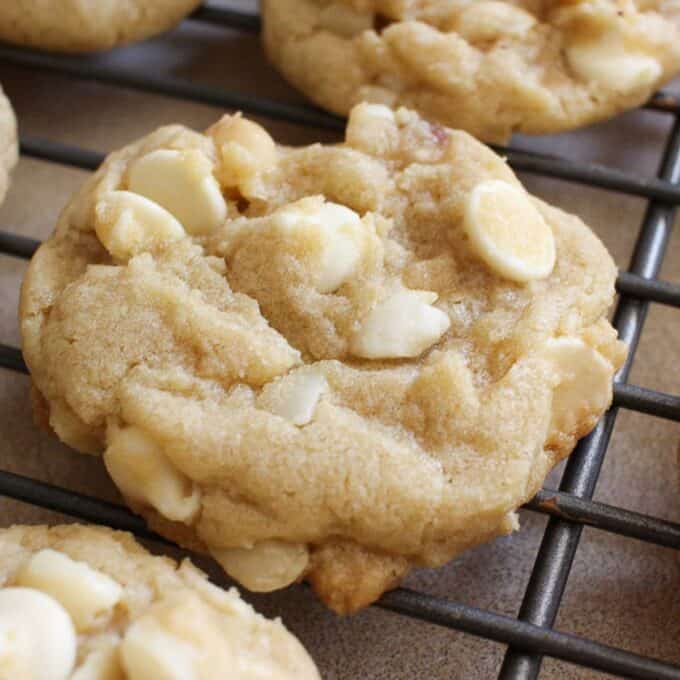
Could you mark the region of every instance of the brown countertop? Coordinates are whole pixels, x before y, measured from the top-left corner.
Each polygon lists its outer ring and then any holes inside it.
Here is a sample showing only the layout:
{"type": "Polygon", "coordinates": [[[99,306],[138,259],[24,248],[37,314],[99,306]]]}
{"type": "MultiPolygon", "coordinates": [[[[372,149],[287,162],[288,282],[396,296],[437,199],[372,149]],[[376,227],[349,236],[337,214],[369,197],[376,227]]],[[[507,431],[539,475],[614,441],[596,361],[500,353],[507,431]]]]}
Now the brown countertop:
{"type": "MultiPolygon", "coordinates": [[[[280,615],[309,648],[326,679],[481,679],[494,678],[504,653],[504,646],[373,608],[343,620],[326,611],[306,589],[295,588],[267,597],[248,597],[266,615],[280,615]]],[[[680,665],[680,555],[672,550],[586,528],[583,536],[557,622],[557,628],[680,665]]],[[[221,115],[215,107],[10,66],[0,61],[0,79],[16,108],[22,133],[105,151],[114,149],[164,123],[179,122],[201,129],[221,115]]],[[[159,39],[102,57],[106,62],[207,83],[287,102],[303,101],[266,63],[254,36],[192,22],[159,39]]],[[[676,454],[680,433],[678,424],[626,411],[620,413],[596,493],[597,500],[680,522],[680,492],[676,454]]],[[[545,525],[545,517],[524,511],[521,532],[469,552],[442,569],[411,575],[408,586],[513,616],[517,612],[545,525]]],[[[0,467],[108,499],[118,498],[98,459],[75,454],[33,426],[26,377],[0,370],[0,467]]],[[[654,175],[671,118],[653,112],[633,112],[608,123],[570,134],[516,143],[574,158],[597,161],[647,175],[654,175]]],[[[48,236],[62,206],[87,173],[45,162],[22,157],[6,202],[0,209],[0,228],[40,239],[48,236]]],[[[543,198],[580,215],[597,231],[621,267],[626,268],[645,207],[644,201],[578,185],[525,175],[526,186],[543,198]]],[[[680,390],[680,311],[654,304],[650,311],[631,377],[632,383],[677,394],[680,390]]],[[[25,262],[0,255],[0,343],[18,344],[16,305],[25,262]]],[[[5,499],[1,500],[2,524],[69,520],[46,511],[5,499]]],[[[333,135],[304,127],[262,120],[279,140],[290,144],[334,139],[333,135]]],[[[593,671],[547,659],[541,677],[567,679],[601,677],[593,671]]],[[[680,283],[680,234],[675,230],[662,273],[665,278],[680,283]]]]}

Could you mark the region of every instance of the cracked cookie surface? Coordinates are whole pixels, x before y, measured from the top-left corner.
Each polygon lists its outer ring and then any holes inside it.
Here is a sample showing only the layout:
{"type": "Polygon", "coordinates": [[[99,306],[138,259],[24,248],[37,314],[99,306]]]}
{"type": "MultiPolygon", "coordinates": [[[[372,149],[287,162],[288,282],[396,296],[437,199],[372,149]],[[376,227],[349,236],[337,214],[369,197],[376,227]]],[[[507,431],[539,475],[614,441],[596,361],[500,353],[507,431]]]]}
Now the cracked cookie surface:
{"type": "Polygon", "coordinates": [[[272,622],[259,615],[232,589],[226,591],[214,585],[187,558],[179,565],[169,558],[151,555],[126,533],[93,526],[67,525],[59,526],[17,526],[0,530],[0,625],[4,634],[0,657],[0,677],[15,680],[146,680],[171,677],[186,680],[218,680],[228,668],[230,677],[251,680],[265,677],[280,680],[319,680],[319,674],[305,650],[278,620],[272,622]]]}
{"type": "Polygon", "coordinates": [[[614,295],[615,265],[597,237],[578,219],[529,196],[504,161],[466,133],[429,124],[413,112],[363,104],[352,111],[343,145],[296,148],[277,147],[263,128],[239,116],[225,116],[203,135],[180,126],[164,127],[109,157],[64,210],[54,233],[33,257],[23,286],[20,310],[24,356],[31,371],[37,415],[64,441],[83,452],[102,453],[106,467],[127,500],[159,532],[197,550],[209,551],[234,578],[252,590],[268,591],[306,578],[329,606],[342,613],[359,609],[399,582],[412,566],[440,566],[465,549],[516,528],[515,509],[534,495],[548,472],[592,427],[611,401],[611,377],[626,353],[605,317],[614,295]]]}
{"type": "Polygon", "coordinates": [[[485,141],[503,142],[515,131],[536,134],[561,131],[602,120],[646,102],[655,89],[680,71],[680,5],[674,0],[517,0],[513,2],[474,0],[262,0],[263,42],[270,58],[288,80],[324,108],[343,116],[359,101],[415,108],[424,116],[466,131],[485,141]]]}
{"type": "Polygon", "coordinates": [[[200,0],[114,0],[15,0],[0,4],[0,40],[40,49],[67,52],[86,52],[103,50],[144,39],[168,30],[180,21],[200,4],[200,0]]]}

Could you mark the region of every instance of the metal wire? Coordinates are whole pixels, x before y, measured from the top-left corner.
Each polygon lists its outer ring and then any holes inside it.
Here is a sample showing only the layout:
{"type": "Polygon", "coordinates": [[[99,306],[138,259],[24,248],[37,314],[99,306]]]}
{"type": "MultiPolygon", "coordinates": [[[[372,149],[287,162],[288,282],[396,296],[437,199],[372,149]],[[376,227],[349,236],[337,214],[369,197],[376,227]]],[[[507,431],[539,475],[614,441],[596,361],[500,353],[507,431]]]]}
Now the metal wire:
{"type": "Polygon", "coordinates": [[[221,25],[225,27],[256,33],[260,31],[261,26],[260,17],[253,14],[227,8],[206,2],[203,6],[197,9],[190,17],[190,19],[221,25]]]}
{"type": "MultiPolygon", "coordinates": [[[[680,525],[591,500],[619,407],[680,422],[680,397],[626,383],[650,302],[680,307],[680,286],[656,279],[667,244],[675,206],[680,202],[680,102],[676,96],[660,91],[645,107],[676,118],[658,178],[645,178],[611,168],[577,162],[513,148],[499,148],[515,169],[646,198],[651,202],[642,225],[629,271],[620,273],[616,287],[621,296],[613,322],[630,348],[629,359],[614,384],[614,405],[591,434],[581,442],[568,461],[559,490],[543,489],[524,508],[550,516],[518,619],[401,588],[385,595],[376,606],[425,621],[474,634],[510,646],[499,675],[505,680],[527,680],[538,675],[543,654],[624,677],[680,680],[680,667],[552,629],[583,526],[587,526],[680,551],[680,525]]],[[[340,133],[345,121],[308,106],[296,106],[164,76],[156,76],[112,66],[103,58],[61,57],[0,45],[0,59],[16,65],[119,86],[207,103],[340,133]]],[[[147,528],[145,522],[126,508],[16,474],[0,471],[0,494],[82,519],[130,531],[143,538],[170,543],[147,528]]],[[[101,153],[49,140],[28,137],[21,140],[21,152],[26,156],[88,170],[96,169],[103,157],[101,153]]],[[[191,16],[192,20],[254,33],[260,30],[260,17],[207,3],[191,16]]],[[[39,241],[0,230],[0,254],[27,259],[36,251],[39,241]]],[[[18,348],[0,344],[0,367],[24,373],[28,371],[18,348]]]]}
{"type": "MultiPolygon", "coordinates": [[[[206,22],[253,33],[259,33],[261,29],[261,21],[258,15],[243,11],[227,8],[222,5],[216,5],[211,2],[205,2],[203,6],[195,11],[189,18],[194,20],[206,22]]],[[[644,108],[665,113],[680,113],[680,99],[672,93],[662,91],[655,94],[651,100],[646,104],[644,108]]]]}
{"type": "MultiPolygon", "coordinates": [[[[503,643],[520,645],[562,659],[594,668],[616,672],[621,669],[637,678],[679,680],[680,669],[649,658],[633,654],[577,636],[545,629],[499,614],[402,588],[398,588],[385,596],[376,605],[382,608],[444,627],[457,629],[503,643]]],[[[115,529],[132,532],[140,538],[171,545],[169,541],[149,530],[142,519],[123,507],[26,477],[7,472],[0,472],[0,493],[25,502],[89,521],[107,525],[115,529]]]]}
{"type": "MultiPolygon", "coordinates": [[[[78,78],[201,102],[221,107],[242,110],[248,113],[342,133],[346,124],[342,118],[325,113],[312,107],[284,104],[260,97],[225,91],[217,87],[199,84],[168,76],[160,76],[107,63],[104,58],[94,57],[90,60],[74,57],[31,52],[15,47],[0,45],[0,59],[16,65],[44,70],[78,78]]],[[[659,179],[641,177],[621,170],[592,163],[581,163],[514,148],[495,146],[495,150],[506,158],[515,170],[556,178],[609,190],[671,203],[680,203],[680,187],[659,179]]],[[[68,154],[69,146],[59,145],[64,155],[68,154]]],[[[26,140],[32,142],[48,145],[47,140],[26,140]]]]}

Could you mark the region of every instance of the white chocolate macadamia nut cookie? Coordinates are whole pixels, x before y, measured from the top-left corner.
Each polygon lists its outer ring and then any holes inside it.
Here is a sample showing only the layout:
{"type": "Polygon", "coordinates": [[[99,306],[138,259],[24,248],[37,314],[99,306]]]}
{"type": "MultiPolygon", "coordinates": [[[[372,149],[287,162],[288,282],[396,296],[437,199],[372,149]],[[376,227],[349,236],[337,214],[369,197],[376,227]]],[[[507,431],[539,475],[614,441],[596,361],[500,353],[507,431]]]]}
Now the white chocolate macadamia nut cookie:
{"type": "Polygon", "coordinates": [[[36,253],[24,282],[20,312],[24,354],[32,375],[37,413],[65,442],[82,451],[103,454],[105,466],[130,505],[159,532],[194,549],[209,552],[231,576],[252,590],[268,591],[307,579],[328,605],[340,612],[354,611],[379,597],[412,567],[442,565],[464,549],[516,528],[515,509],[534,495],[548,472],[594,425],[611,400],[611,378],[626,353],[605,317],[614,294],[615,266],[602,244],[581,221],[530,196],[502,159],[466,133],[429,124],[412,111],[362,103],[352,111],[343,145],[296,148],[277,147],[262,127],[239,116],[225,116],[203,135],[179,126],[165,127],[112,155],[65,208],[54,234],[36,253]]]}
{"type": "Polygon", "coordinates": [[[188,559],[177,565],[173,560],[148,554],[129,534],[91,526],[65,525],[61,526],[16,526],[0,531],[0,679],[9,680],[221,680],[226,677],[236,680],[320,680],[315,665],[299,642],[279,621],[269,621],[255,612],[232,588],[228,592],[213,585],[188,559]]]}
{"type": "Polygon", "coordinates": [[[13,0],[0,3],[0,40],[45,50],[68,52],[86,52],[109,49],[123,44],[142,40],[167,30],[179,22],[200,4],[200,0],[13,0]]]}
{"type": "Polygon", "coordinates": [[[674,0],[262,0],[263,42],[270,58],[288,80],[319,105],[340,115],[347,114],[354,104],[364,101],[418,110],[425,117],[465,130],[485,141],[504,142],[514,131],[535,134],[566,130],[607,118],[644,103],[657,88],[680,72],[680,5],[674,0]]]}

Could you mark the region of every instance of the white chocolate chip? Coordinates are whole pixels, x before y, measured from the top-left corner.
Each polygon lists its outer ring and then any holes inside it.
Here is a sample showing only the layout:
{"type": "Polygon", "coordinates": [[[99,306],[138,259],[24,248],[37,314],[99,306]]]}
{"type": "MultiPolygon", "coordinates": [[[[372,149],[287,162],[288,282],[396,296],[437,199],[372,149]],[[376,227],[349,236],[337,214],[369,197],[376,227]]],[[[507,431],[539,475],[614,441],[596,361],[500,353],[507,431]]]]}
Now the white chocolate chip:
{"type": "Polygon", "coordinates": [[[70,680],[126,680],[122,669],[119,651],[119,641],[115,638],[99,648],[91,652],[73,674],[70,680]]]}
{"type": "Polygon", "coordinates": [[[456,31],[465,39],[470,42],[477,42],[494,40],[503,36],[522,37],[536,24],[536,20],[531,14],[520,8],[506,2],[490,1],[477,1],[466,6],[456,19],[456,31]]]}
{"type": "Polygon", "coordinates": [[[258,543],[251,548],[211,548],[211,554],[229,575],[249,590],[256,592],[268,592],[283,588],[293,583],[305,573],[309,560],[309,554],[305,545],[274,540],[267,540],[258,543]]]}
{"type": "Polygon", "coordinates": [[[617,31],[611,30],[590,40],[579,40],[567,47],[566,54],[569,66],[580,79],[624,93],[653,87],[662,74],[662,67],[658,60],[634,49],[627,49],[622,36],[617,31]]]}
{"type": "Polygon", "coordinates": [[[612,367],[601,354],[578,338],[566,337],[548,341],[540,354],[553,363],[558,373],[559,381],[553,392],[551,430],[571,434],[575,432],[582,417],[605,410],[611,401],[612,387],[612,367]]]}
{"type": "Polygon", "coordinates": [[[264,171],[275,165],[278,159],[278,152],[274,141],[263,127],[243,117],[225,115],[206,132],[214,141],[220,157],[217,172],[218,179],[224,187],[236,187],[247,192],[249,186],[248,182],[256,174],[264,171]]]}
{"type": "Polygon", "coordinates": [[[363,12],[341,3],[336,2],[329,5],[321,10],[319,18],[319,26],[342,37],[351,38],[362,32],[373,28],[373,14],[369,12],[363,12]]]}
{"type": "Polygon", "coordinates": [[[347,144],[354,148],[364,150],[379,155],[387,153],[398,144],[398,130],[395,112],[384,104],[374,104],[363,102],[353,107],[350,113],[346,129],[345,138],[347,144]]]}
{"type": "Polygon", "coordinates": [[[173,466],[160,447],[148,434],[136,427],[113,428],[108,431],[108,446],[104,454],[104,463],[113,480],[125,496],[133,500],[151,505],[162,515],[170,520],[189,523],[195,518],[201,506],[201,494],[197,486],[173,466]]]}
{"type": "Polygon", "coordinates": [[[156,203],[137,194],[126,191],[113,191],[104,195],[98,202],[95,209],[95,230],[99,239],[113,257],[124,260],[142,252],[154,250],[181,239],[186,235],[182,225],[166,210],[156,203]]]}
{"type": "Polygon", "coordinates": [[[304,239],[306,234],[312,239],[318,239],[320,245],[316,250],[315,272],[310,274],[313,278],[313,284],[320,293],[330,293],[336,290],[355,273],[362,255],[365,236],[365,228],[358,214],[350,209],[338,204],[323,201],[318,197],[311,197],[299,201],[276,212],[272,216],[276,228],[285,234],[296,235],[304,239]]]}
{"type": "Polygon", "coordinates": [[[78,631],[82,632],[109,618],[113,609],[122,596],[122,587],[108,576],[92,568],[88,564],[74,560],[62,553],[51,549],[44,549],[34,554],[18,573],[16,581],[18,585],[38,589],[54,597],[69,613],[78,631]]]}
{"type": "Polygon", "coordinates": [[[267,408],[271,412],[284,418],[293,424],[299,426],[307,425],[313,418],[315,410],[322,393],[328,386],[324,375],[316,371],[296,371],[279,380],[274,386],[273,393],[268,400],[267,408]]]}
{"type": "Polygon", "coordinates": [[[55,599],[40,591],[21,587],[11,587],[0,590],[0,678],[28,678],[32,680],[65,680],[69,678],[75,664],[77,643],[76,633],[68,613],[55,599]]]}
{"type": "Polygon", "coordinates": [[[550,227],[522,188],[500,180],[486,180],[476,185],[468,195],[464,218],[464,226],[473,250],[496,274],[517,282],[523,282],[547,277],[553,270],[556,256],[554,236],[550,227]]]}
{"type": "Polygon", "coordinates": [[[190,234],[197,235],[210,233],[225,222],[227,214],[227,208],[218,183],[212,173],[212,163],[206,155],[195,149],[182,151],[159,149],[136,160],[129,169],[129,190],[146,197],[157,203],[174,215],[190,234]]]}
{"type": "Polygon", "coordinates": [[[216,147],[220,149],[225,145],[233,143],[245,149],[256,159],[261,167],[268,167],[276,163],[278,156],[274,140],[263,127],[254,122],[239,116],[225,116],[210,128],[207,133],[214,139],[216,147]]]}
{"type": "Polygon", "coordinates": [[[449,328],[450,320],[446,314],[432,305],[437,299],[436,293],[417,290],[402,290],[379,303],[364,319],[360,327],[351,340],[350,351],[357,356],[370,359],[416,357],[436,343],[449,328]]]}
{"type": "Polygon", "coordinates": [[[128,628],[120,648],[121,659],[128,680],[198,680],[197,667],[199,652],[194,646],[166,631],[153,616],[146,616],[134,623],[128,628]]]}
{"type": "Polygon", "coordinates": [[[396,120],[394,111],[390,108],[381,104],[364,103],[354,108],[352,115],[362,117],[366,120],[371,120],[375,121],[380,120],[395,124],[396,120]]]}
{"type": "Polygon", "coordinates": [[[618,12],[621,8],[619,2],[610,2],[610,0],[587,0],[574,2],[554,2],[549,10],[547,19],[549,23],[567,31],[572,31],[577,35],[592,34],[596,32],[601,32],[615,25],[620,17],[618,12]]]}

